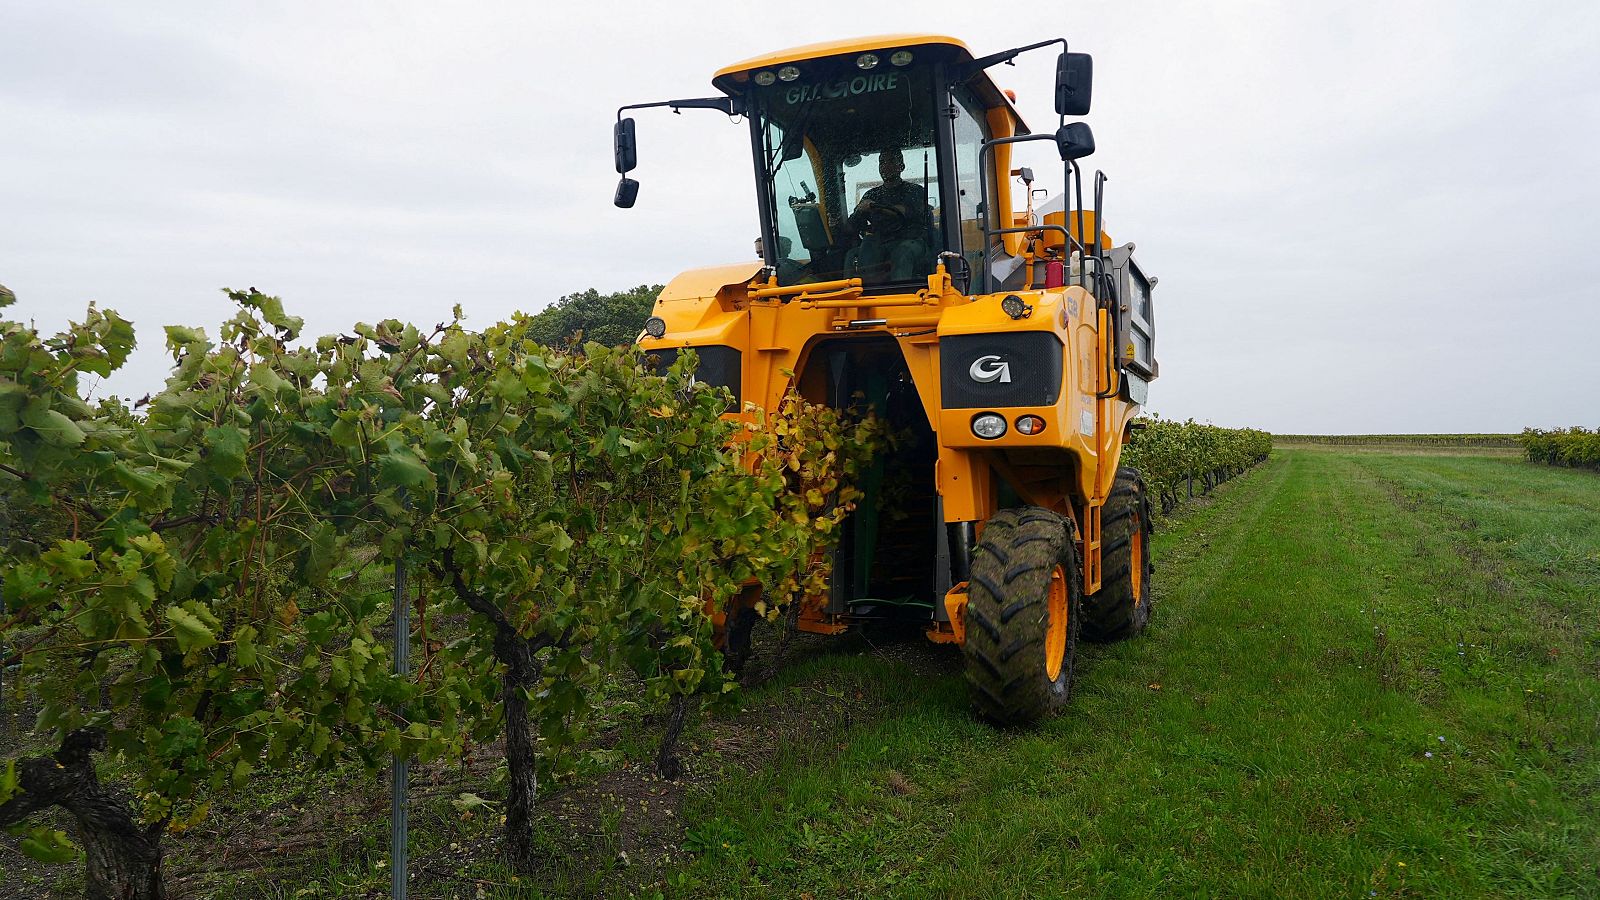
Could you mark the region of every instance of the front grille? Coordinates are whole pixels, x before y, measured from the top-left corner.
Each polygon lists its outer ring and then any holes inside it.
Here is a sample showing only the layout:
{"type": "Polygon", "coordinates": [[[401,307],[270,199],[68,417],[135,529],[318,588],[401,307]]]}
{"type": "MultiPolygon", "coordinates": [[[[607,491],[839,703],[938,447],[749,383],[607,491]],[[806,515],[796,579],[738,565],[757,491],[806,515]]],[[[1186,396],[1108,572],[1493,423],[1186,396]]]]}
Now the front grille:
{"type": "MultiPolygon", "coordinates": [[[[687,348],[694,350],[698,358],[695,379],[699,382],[715,386],[728,388],[732,395],[732,409],[737,411],[741,407],[742,355],[738,349],[726,346],[710,345],[687,348]]],[[[658,371],[664,371],[675,363],[681,348],[645,349],[645,357],[659,360],[658,371]]]]}
{"type": "Polygon", "coordinates": [[[1041,331],[953,336],[942,338],[940,344],[942,407],[950,409],[971,409],[1054,405],[1062,387],[1064,346],[1054,333],[1041,331]],[[973,376],[975,362],[980,377],[992,377],[987,383],[973,376]]]}

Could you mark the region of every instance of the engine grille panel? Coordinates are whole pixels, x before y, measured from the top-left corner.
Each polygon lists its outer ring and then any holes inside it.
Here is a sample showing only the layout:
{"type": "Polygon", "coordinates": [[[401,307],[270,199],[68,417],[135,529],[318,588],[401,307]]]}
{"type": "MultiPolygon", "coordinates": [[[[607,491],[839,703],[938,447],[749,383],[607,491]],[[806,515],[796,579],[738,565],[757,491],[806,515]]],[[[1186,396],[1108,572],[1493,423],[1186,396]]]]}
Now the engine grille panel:
{"type": "MultiPolygon", "coordinates": [[[[742,364],[742,353],[734,347],[715,345],[689,347],[696,352],[699,361],[694,375],[698,382],[729,389],[732,395],[732,410],[741,408],[742,364]]],[[[646,349],[645,357],[659,359],[658,370],[663,372],[676,362],[680,352],[680,348],[646,349]]]]}
{"type": "Polygon", "coordinates": [[[942,406],[948,409],[973,409],[1054,405],[1062,388],[1064,346],[1054,333],[1041,331],[1031,332],[950,336],[940,340],[940,354],[942,406]]]}

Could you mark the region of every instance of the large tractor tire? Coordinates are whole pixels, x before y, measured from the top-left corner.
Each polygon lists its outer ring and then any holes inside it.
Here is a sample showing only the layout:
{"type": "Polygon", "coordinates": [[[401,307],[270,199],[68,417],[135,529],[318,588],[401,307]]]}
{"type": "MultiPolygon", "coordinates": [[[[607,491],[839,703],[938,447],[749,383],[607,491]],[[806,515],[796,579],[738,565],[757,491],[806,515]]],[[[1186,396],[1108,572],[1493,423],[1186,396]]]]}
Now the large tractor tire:
{"type": "Polygon", "coordinates": [[[1102,510],[1101,526],[1102,546],[1102,578],[1100,590],[1085,600],[1082,632],[1085,639],[1097,642],[1109,642],[1135,636],[1145,630],[1150,620],[1152,608],[1150,588],[1153,569],[1150,559],[1151,518],[1150,505],[1141,474],[1135,469],[1124,467],[1118,469],[1113,488],[1102,510]]]}
{"type": "Polygon", "coordinates": [[[1005,726],[1031,723],[1062,708],[1071,692],[1079,624],[1082,575],[1069,521],[1052,512],[1038,508],[1000,510],[986,523],[971,562],[964,644],[965,668],[975,707],[981,716],[1005,726]]]}
{"type": "Polygon", "coordinates": [[[742,676],[752,653],[754,627],[762,618],[752,607],[740,606],[730,611],[722,646],[725,669],[735,676],[742,676]]]}

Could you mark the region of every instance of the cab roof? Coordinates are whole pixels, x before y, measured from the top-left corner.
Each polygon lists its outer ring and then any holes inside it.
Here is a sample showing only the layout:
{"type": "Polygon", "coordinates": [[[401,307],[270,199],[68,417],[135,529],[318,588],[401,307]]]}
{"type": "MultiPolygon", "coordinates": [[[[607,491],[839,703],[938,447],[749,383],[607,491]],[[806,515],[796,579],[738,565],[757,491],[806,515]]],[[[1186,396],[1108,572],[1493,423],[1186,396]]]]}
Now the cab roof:
{"type": "MultiPolygon", "coordinates": [[[[939,49],[946,61],[969,62],[975,58],[966,44],[957,38],[944,35],[921,33],[901,33],[850,38],[811,44],[767,53],[721,68],[713,75],[712,84],[729,95],[740,93],[755,71],[795,62],[874,51],[888,51],[921,47],[939,49]]],[[[1016,132],[1021,135],[1029,131],[1009,96],[996,85],[985,72],[978,72],[969,82],[987,107],[1004,106],[1016,122],[1016,132]]]]}

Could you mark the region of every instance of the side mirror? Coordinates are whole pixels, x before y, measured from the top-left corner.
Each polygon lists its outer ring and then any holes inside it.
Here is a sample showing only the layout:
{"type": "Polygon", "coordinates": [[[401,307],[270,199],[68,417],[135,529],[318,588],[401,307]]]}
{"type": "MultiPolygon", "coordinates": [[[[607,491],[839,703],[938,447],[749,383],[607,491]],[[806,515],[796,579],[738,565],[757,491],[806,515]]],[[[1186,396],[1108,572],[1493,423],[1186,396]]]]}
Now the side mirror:
{"type": "Polygon", "coordinates": [[[1073,122],[1062,126],[1056,133],[1056,140],[1062,161],[1077,160],[1095,153],[1095,143],[1092,131],[1085,122],[1073,122]]]}
{"type": "Polygon", "coordinates": [[[621,119],[614,125],[614,149],[616,173],[624,175],[636,167],[637,161],[635,134],[635,121],[631,117],[621,119]]]}
{"type": "Polygon", "coordinates": [[[636,180],[624,176],[619,182],[614,197],[614,205],[620,208],[630,208],[634,206],[638,194],[639,184],[636,180]]]}
{"type": "Polygon", "coordinates": [[[1055,105],[1058,116],[1085,116],[1090,112],[1092,89],[1092,55],[1083,53],[1063,52],[1058,59],[1055,89],[1055,105]]]}

